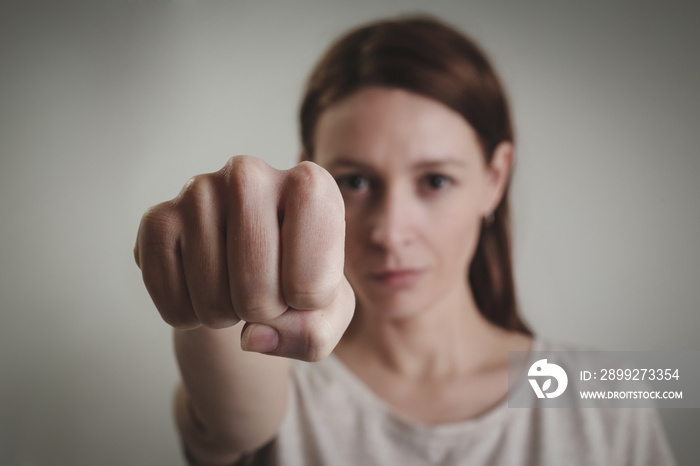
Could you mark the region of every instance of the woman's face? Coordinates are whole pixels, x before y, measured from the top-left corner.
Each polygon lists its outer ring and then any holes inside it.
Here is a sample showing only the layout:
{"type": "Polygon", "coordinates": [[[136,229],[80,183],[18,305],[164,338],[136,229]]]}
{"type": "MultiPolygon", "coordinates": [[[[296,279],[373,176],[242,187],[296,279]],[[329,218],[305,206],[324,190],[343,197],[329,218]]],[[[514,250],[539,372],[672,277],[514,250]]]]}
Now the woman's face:
{"type": "Polygon", "coordinates": [[[471,299],[468,284],[468,269],[477,243],[483,217],[495,210],[507,180],[511,159],[510,144],[501,144],[491,165],[487,167],[475,132],[462,116],[437,101],[406,91],[392,88],[370,87],[361,90],[332,106],[321,115],[315,131],[315,161],[329,171],[337,181],[345,201],[347,231],[345,273],[355,291],[361,309],[372,309],[389,318],[406,316],[434,306],[461,304],[460,299],[471,299]]]}

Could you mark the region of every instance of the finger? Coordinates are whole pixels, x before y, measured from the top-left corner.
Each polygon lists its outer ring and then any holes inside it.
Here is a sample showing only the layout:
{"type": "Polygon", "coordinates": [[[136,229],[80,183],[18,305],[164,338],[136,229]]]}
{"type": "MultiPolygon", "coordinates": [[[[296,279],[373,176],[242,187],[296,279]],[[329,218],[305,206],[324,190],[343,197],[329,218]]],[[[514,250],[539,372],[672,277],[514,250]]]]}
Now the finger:
{"type": "Polygon", "coordinates": [[[226,232],[228,271],[231,301],[238,316],[245,321],[265,321],[273,319],[284,313],[287,307],[282,297],[279,281],[280,246],[278,208],[277,172],[263,161],[249,157],[234,157],[226,174],[230,191],[228,198],[228,217],[226,232]]]}
{"type": "Polygon", "coordinates": [[[172,209],[171,203],[163,203],[149,210],[142,219],[137,239],[137,245],[135,251],[138,255],[137,262],[142,271],[144,283],[156,307],[164,320],[173,327],[181,329],[187,329],[199,326],[190,301],[181,260],[180,235],[182,228],[177,216],[172,209]]]}
{"type": "Polygon", "coordinates": [[[187,287],[194,312],[199,320],[204,326],[212,328],[222,328],[236,324],[239,320],[235,313],[231,302],[228,278],[224,225],[221,215],[221,209],[215,176],[210,175],[199,175],[190,181],[180,197],[180,206],[184,213],[185,233],[181,241],[182,249],[182,259],[187,287]]]}
{"type": "Polygon", "coordinates": [[[284,215],[281,228],[282,246],[282,262],[281,275],[282,291],[286,304],[295,309],[320,309],[326,307],[337,295],[343,274],[345,223],[344,218],[344,204],[336,183],[328,172],[316,164],[309,162],[303,162],[288,172],[282,194],[284,215]]]}
{"type": "Polygon", "coordinates": [[[244,350],[257,352],[312,362],[322,359],[332,352],[350,323],[354,312],[355,304],[355,295],[347,280],[343,278],[337,298],[326,308],[315,310],[302,310],[290,309],[281,316],[265,324],[249,323],[244,327],[241,339],[241,345],[244,350]]]}

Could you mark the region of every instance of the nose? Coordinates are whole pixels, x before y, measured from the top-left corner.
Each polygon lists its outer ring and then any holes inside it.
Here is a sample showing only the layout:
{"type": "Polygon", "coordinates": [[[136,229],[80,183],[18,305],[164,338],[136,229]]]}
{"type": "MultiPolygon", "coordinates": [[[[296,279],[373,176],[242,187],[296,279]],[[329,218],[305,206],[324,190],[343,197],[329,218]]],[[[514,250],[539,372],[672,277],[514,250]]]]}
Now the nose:
{"type": "Polygon", "coordinates": [[[376,201],[377,203],[372,216],[370,240],[373,244],[385,250],[389,250],[410,244],[414,233],[412,225],[414,215],[411,206],[410,194],[402,192],[400,186],[389,188],[388,187],[376,201]]]}

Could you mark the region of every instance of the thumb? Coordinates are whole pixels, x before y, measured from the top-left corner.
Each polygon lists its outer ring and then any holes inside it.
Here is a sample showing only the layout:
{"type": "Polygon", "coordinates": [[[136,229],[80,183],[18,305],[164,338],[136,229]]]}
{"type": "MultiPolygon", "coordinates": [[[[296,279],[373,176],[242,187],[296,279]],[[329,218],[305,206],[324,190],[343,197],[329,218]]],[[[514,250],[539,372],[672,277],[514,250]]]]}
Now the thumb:
{"type": "Polygon", "coordinates": [[[355,298],[353,290],[344,276],[337,297],[330,305],[323,309],[305,310],[289,309],[280,316],[270,321],[262,323],[247,323],[242,330],[241,341],[242,350],[253,351],[311,362],[317,361],[322,359],[332,352],[347,328],[353,316],[355,307],[355,298]]]}

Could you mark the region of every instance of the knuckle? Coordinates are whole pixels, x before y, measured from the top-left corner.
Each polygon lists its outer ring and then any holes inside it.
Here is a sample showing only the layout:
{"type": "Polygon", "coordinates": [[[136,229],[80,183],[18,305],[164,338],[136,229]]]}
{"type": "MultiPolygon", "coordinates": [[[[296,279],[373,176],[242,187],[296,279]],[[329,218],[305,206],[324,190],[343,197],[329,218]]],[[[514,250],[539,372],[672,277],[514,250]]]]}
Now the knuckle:
{"type": "Polygon", "coordinates": [[[210,174],[197,175],[189,179],[183,188],[176,202],[184,208],[188,214],[194,214],[198,212],[202,212],[216,206],[217,200],[218,187],[214,176],[210,174]]]}
{"type": "Polygon", "coordinates": [[[289,170],[285,185],[285,198],[293,199],[295,204],[324,214],[325,218],[334,220],[332,224],[334,228],[344,229],[345,206],[342,195],[335,180],[325,169],[312,162],[304,161],[289,170]]]}
{"type": "Polygon", "coordinates": [[[270,178],[270,167],[263,160],[249,156],[235,156],[229,160],[227,165],[217,174],[223,178],[226,185],[228,193],[234,197],[240,203],[254,201],[260,198],[264,193],[265,187],[269,184],[270,178]]]}
{"type": "Polygon", "coordinates": [[[141,224],[139,230],[139,235],[140,239],[151,240],[155,238],[168,238],[179,229],[180,218],[178,212],[173,207],[172,202],[168,201],[149,208],[144,214],[141,220],[141,224]]]}
{"type": "Polygon", "coordinates": [[[309,161],[302,161],[290,169],[290,174],[301,179],[313,178],[317,178],[321,176],[324,170],[317,164],[309,161]]]}
{"type": "Polygon", "coordinates": [[[268,165],[261,159],[256,157],[245,155],[237,155],[230,158],[222,170],[222,172],[227,173],[227,172],[245,170],[251,167],[258,167],[260,168],[268,165]]]}
{"type": "Polygon", "coordinates": [[[321,167],[311,162],[304,161],[289,170],[287,187],[291,191],[290,193],[293,197],[301,202],[312,202],[324,198],[328,186],[327,174],[321,167]]]}

